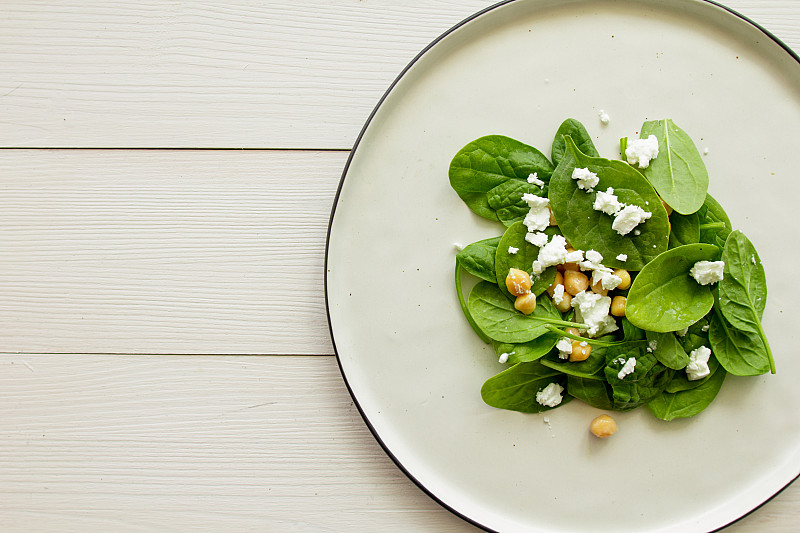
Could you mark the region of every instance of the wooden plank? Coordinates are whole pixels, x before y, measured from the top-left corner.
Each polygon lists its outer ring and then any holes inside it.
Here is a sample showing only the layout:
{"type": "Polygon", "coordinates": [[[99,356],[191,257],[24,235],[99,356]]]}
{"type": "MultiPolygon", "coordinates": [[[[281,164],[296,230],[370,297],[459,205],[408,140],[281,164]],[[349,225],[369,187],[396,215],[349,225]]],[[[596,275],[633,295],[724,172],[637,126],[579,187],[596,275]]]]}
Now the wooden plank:
{"type": "MultiPolygon", "coordinates": [[[[11,532],[70,531],[184,531],[198,529],[214,531],[399,531],[461,533],[478,531],[437,505],[403,475],[374,440],[349,398],[333,357],[255,357],[83,355],[72,357],[30,354],[4,357],[0,363],[0,403],[5,407],[0,422],[0,530],[11,532]]],[[[733,532],[789,532],[800,521],[800,486],[793,485],[771,502],[729,530],[733,532]]]]}
{"type": "Polygon", "coordinates": [[[347,152],[253,151],[0,150],[0,246],[3,256],[0,272],[0,352],[304,354],[332,354],[325,313],[323,283],[324,246],[332,200],[347,156],[347,152]]]}
{"type": "MultiPolygon", "coordinates": [[[[494,0],[447,0],[405,1],[311,0],[296,2],[242,0],[207,4],[164,2],[149,0],[99,2],[94,1],[74,3],[17,1],[0,3],[0,146],[33,147],[237,147],[349,149],[373,107],[394,78],[420,50],[447,29],[469,15],[492,4],[494,0]]],[[[766,26],[795,48],[800,49],[800,4],[794,0],[729,0],[725,3],[766,26]]]]}

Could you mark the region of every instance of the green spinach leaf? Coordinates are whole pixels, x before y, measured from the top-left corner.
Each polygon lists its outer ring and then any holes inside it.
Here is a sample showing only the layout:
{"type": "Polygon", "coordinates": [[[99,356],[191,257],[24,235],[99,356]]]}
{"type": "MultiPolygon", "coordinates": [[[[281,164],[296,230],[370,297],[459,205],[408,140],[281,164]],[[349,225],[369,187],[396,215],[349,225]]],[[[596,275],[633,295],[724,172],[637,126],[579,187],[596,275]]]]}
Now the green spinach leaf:
{"type": "Polygon", "coordinates": [[[621,346],[615,349],[610,347],[606,353],[607,364],[604,369],[606,379],[612,390],[613,409],[621,411],[629,411],[646,403],[662,392],[671,379],[673,374],[672,370],[659,363],[653,354],[646,352],[643,343],[630,343],[629,346],[621,346]],[[625,363],[631,357],[635,358],[636,362],[633,372],[620,378],[619,374],[625,363]]]}
{"type": "Polygon", "coordinates": [[[730,220],[723,208],[710,194],[707,194],[705,202],[697,212],[700,224],[700,242],[703,242],[717,245],[722,249],[728,236],[733,228],[730,220]]]}
{"type": "Polygon", "coordinates": [[[720,366],[713,353],[709,359],[708,364],[710,372],[708,376],[697,380],[689,380],[685,371],[676,372],[665,388],[665,392],[670,393],[674,393],[693,389],[701,385],[710,379],[720,366]]]}
{"type": "Polygon", "coordinates": [[[719,368],[714,374],[698,386],[688,390],[672,393],[665,392],[652,399],[647,405],[651,412],[657,417],[666,421],[672,420],[676,418],[682,418],[694,416],[703,411],[716,397],[723,383],[726,376],[725,370],[719,368]]]}
{"type": "Polygon", "coordinates": [[[690,214],[696,212],[703,204],[706,197],[709,179],[707,171],[701,156],[691,138],[670,119],[645,122],[642,127],[640,137],[645,138],[655,134],[659,144],[659,154],[643,171],[645,175],[667,204],[680,214],[690,214]]]}
{"type": "Polygon", "coordinates": [[[709,340],[711,349],[720,365],[731,374],[741,376],[752,376],[764,374],[774,368],[771,357],[760,335],[751,331],[739,330],[730,325],[715,306],[715,312],[710,318],[709,340]]]}
{"type": "Polygon", "coordinates": [[[573,362],[561,358],[556,354],[539,360],[543,365],[568,375],[586,378],[587,379],[602,379],[602,375],[598,375],[606,365],[605,348],[601,346],[593,346],[589,356],[586,360],[573,362]]]}
{"type": "Polygon", "coordinates": [[[513,364],[538,360],[551,351],[559,339],[559,335],[548,332],[530,341],[523,343],[503,343],[496,341],[492,343],[496,354],[499,358],[502,354],[508,354],[508,363],[513,364]]]}
{"type": "Polygon", "coordinates": [[[546,188],[541,188],[528,182],[515,179],[510,179],[487,192],[487,200],[489,205],[495,212],[499,220],[507,227],[518,221],[522,221],[530,210],[528,203],[522,199],[524,194],[531,194],[546,197],[546,188]]]}
{"type": "Polygon", "coordinates": [[[675,335],[670,332],[658,333],[660,332],[647,331],[647,341],[652,344],[652,352],[658,361],[667,367],[676,370],[683,369],[689,362],[689,357],[683,349],[675,335]]]}
{"type": "Polygon", "coordinates": [[[604,410],[613,410],[614,406],[611,396],[611,390],[605,380],[593,378],[581,377],[573,375],[568,375],[567,382],[567,390],[571,396],[580,400],[593,407],[604,410]]]}
{"type": "Polygon", "coordinates": [[[700,242],[700,226],[699,217],[696,212],[689,215],[682,215],[674,211],[669,218],[671,225],[671,229],[669,239],[669,247],[674,248],[678,246],[700,242]]]}
{"type": "MultiPolygon", "coordinates": [[[[539,404],[536,400],[536,394],[551,383],[556,383],[564,387],[567,383],[564,375],[542,365],[538,362],[534,362],[520,363],[488,379],[481,388],[481,397],[486,404],[497,408],[529,413],[542,412],[553,408],[539,404]]],[[[562,393],[561,406],[572,399],[567,395],[562,393]]]]}
{"type": "Polygon", "coordinates": [[[491,190],[511,179],[521,180],[527,183],[528,176],[532,173],[537,173],[538,177],[544,181],[549,180],[554,168],[552,164],[538,149],[513,139],[498,135],[490,135],[478,139],[469,143],[454,156],[449,168],[449,178],[451,186],[471,210],[480,216],[492,220],[499,220],[498,215],[489,203],[488,194],[491,190]]]}
{"type": "Polygon", "coordinates": [[[594,249],[604,256],[603,264],[613,268],[624,268],[628,270],[639,270],[647,263],[667,249],[669,226],[667,214],[654,189],[638,171],[622,161],[611,160],[586,156],[579,151],[570,137],[565,137],[566,149],[564,156],[551,179],[548,192],[551,208],[563,234],[573,247],[584,250],[594,249]],[[594,189],[604,191],[611,186],[621,203],[636,205],[653,214],[647,221],[637,227],[638,235],[633,232],[623,236],[612,228],[613,217],[593,208],[596,192],[591,193],[579,188],[572,175],[575,168],[587,168],[598,176],[599,182],[594,189]],[[623,262],[615,258],[620,254],[627,254],[627,260],[623,262]]]}
{"type": "Polygon", "coordinates": [[[658,332],[664,332],[680,330],[703,318],[711,309],[714,303],[714,297],[709,286],[700,285],[690,274],[690,270],[696,262],[704,260],[713,261],[718,257],[719,250],[716,246],[705,244],[692,244],[674,248],[665,252],[649,263],[641,270],[633,282],[628,294],[626,309],[626,317],[633,324],[643,329],[658,332]]]}
{"type": "Polygon", "coordinates": [[[552,146],[551,158],[554,165],[557,167],[563,157],[566,149],[564,138],[566,136],[571,137],[580,151],[587,156],[596,157],[600,156],[587,130],[578,120],[569,118],[562,122],[557,131],[552,146]]]}
{"type": "Polygon", "coordinates": [[[496,281],[495,268],[495,258],[497,247],[502,237],[496,237],[483,240],[470,244],[464,248],[456,255],[456,259],[460,266],[470,274],[482,279],[489,281],[496,281]]]}

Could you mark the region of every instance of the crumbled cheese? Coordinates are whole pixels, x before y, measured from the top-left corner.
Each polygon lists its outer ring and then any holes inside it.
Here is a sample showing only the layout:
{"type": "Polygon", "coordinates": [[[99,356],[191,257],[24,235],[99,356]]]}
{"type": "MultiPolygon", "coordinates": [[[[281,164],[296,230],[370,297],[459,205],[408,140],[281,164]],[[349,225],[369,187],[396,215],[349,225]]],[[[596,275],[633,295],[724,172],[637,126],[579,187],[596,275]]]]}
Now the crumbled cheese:
{"type": "Polygon", "coordinates": [[[626,205],[622,210],[617,213],[612,224],[612,228],[620,235],[626,235],[638,225],[651,217],[653,213],[645,211],[640,207],[636,205],[626,205]]]}
{"type": "Polygon", "coordinates": [[[541,188],[544,186],[544,181],[538,178],[537,172],[533,172],[535,173],[530,174],[527,179],[528,183],[535,185],[541,188]]]}
{"type": "Polygon", "coordinates": [[[757,263],[755,256],[756,255],[751,255],[751,257],[750,259],[752,264],[754,265],[758,264],[757,263]]]}
{"type": "Polygon", "coordinates": [[[618,276],[613,273],[603,272],[601,282],[603,289],[608,290],[612,290],[618,287],[622,282],[622,277],[618,276]]]}
{"type": "Polygon", "coordinates": [[[582,250],[577,250],[570,252],[568,252],[565,258],[565,263],[579,263],[583,261],[584,255],[582,250]]]}
{"type": "Polygon", "coordinates": [[[561,339],[557,342],[556,347],[559,351],[559,357],[562,359],[568,359],[572,351],[572,342],[569,338],[565,337],[561,337],[561,339]]]}
{"type": "Polygon", "coordinates": [[[508,360],[509,356],[515,354],[515,352],[512,352],[508,353],[502,353],[499,357],[498,362],[502,364],[505,364],[508,360]]]}
{"type": "Polygon", "coordinates": [[[656,136],[651,134],[647,139],[636,139],[628,142],[625,153],[628,163],[632,165],[637,164],[639,168],[643,169],[648,167],[651,160],[657,157],[659,152],[658,140],[656,136]]]}
{"type": "Polygon", "coordinates": [[[613,188],[609,187],[606,192],[598,191],[593,205],[593,209],[613,216],[623,208],[623,204],[619,202],[618,197],[614,195],[613,188]]]}
{"type": "Polygon", "coordinates": [[[601,325],[605,328],[610,326],[605,319],[609,316],[609,312],[612,298],[589,291],[581,291],[572,298],[571,306],[576,310],[575,316],[576,320],[588,326],[587,333],[590,336],[596,336],[600,331],[601,325]]]}
{"type": "Polygon", "coordinates": [[[459,243],[454,243],[454,245],[453,245],[456,251],[459,252],[463,250],[465,246],[459,243]]]}
{"type": "Polygon", "coordinates": [[[653,340],[648,342],[647,350],[648,354],[653,352],[657,349],[658,345],[657,340],[653,340]]]}
{"type": "Polygon", "coordinates": [[[641,231],[639,229],[635,229],[637,230],[634,230],[634,235],[637,236],[641,235],[641,231]]]}
{"type": "Polygon", "coordinates": [[[508,253],[513,255],[518,253],[519,249],[519,248],[511,246],[509,246],[508,251],[508,253]]]}
{"type": "Polygon", "coordinates": [[[600,110],[598,114],[600,122],[604,125],[608,124],[610,120],[610,115],[609,117],[608,113],[603,110],[600,110]]]}
{"type": "Polygon", "coordinates": [[[705,346],[702,346],[692,351],[689,355],[689,362],[686,368],[686,372],[688,380],[692,381],[704,378],[710,374],[708,363],[711,354],[711,350],[705,346]]]}
{"type": "Polygon", "coordinates": [[[708,261],[700,261],[695,263],[690,271],[690,275],[701,285],[707,285],[723,280],[724,261],[716,261],[712,262],[708,261]]]}
{"type": "Polygon", "coordinates": [[[709,151],[709,148],[704,148],[704,152],[703,150],[704,155],[708,155],[709,151]]]}
{"type": "Polygon", "coordinates": [[[523,223],[527,228],[529,232],[542,231],[548,227],[550,219],[549,199],[528,193],[524,193],[522,199],[527,203],[530,208],[529,212],[524,218],[523,223]]]}
{"type": "Polygon", "coordinates": [[[595,173],[588,170],[588,168],[574,168],[572,175],[572,179],[578,180],[578,188],[590,191],[599,183],[599,179],[595,173]]]}
{"type": "Polygon", "coordinates": [[[675,332],[677,336],[684,337],[688,332],[689,327],[687,327],[680,330],[678,330],[675,332]]]}
{"type": "Polygon", "coordinates": [[[627,260],[627,254],[620,254],[615,258],[618,260],[624,262],[627,260]]]}
{"type": "Polygon", "coordinates": [[[623,366],[620,370],[617,375],[618,379],[622,380],[628,375],[634,372],[636,363],[636,360],[633,356],[626,361],[623,366]]]}
{"type": "Polygon", "coordinates": [[[545,233],[541,232],[530,232],[526,234],[525,239],[528,242],[540,248],[544,246],[548,242],[548,237],[545,233]]]}
{"type": "Polygon", "coordinates": [[[607,315],[601,320],[597,326],[597,330],[593,337],[601,337],[608,334],[618,330],[619,326],[613,316],[607,315]]]}
{"type": "Polygon", "coordinates": [[[709,324],[705,324],[707,325],[702,326],[701,331],[706,332],[709,330],[709,324]]]}
{"type": "Polygon", "coordinates": [[[560,305],[564,298],[565,285],[561,284],[557,284],[553,291],[553,301],[556,305],[560,305]]]}
{"type": "Polygon", "coordinates": [[[586,260],[595,263],[601,263],[603,259],[603,256],[598,252],[594,250],[588,250],[585,254],[586,260]]]}
{"type": "Polygon", "coordinates": [[[544,389],[536,393],[536,401],[543,406],[554,407],[560,404],[562,400],[561,392],[565,389],[560,385],[554,382],[547,385],[544,389]]]}
{"type": "Polygon", "coordinates": [[[566,247],[567,243],[565,238],[561,235],[556,234],[551,237],[550,242],[541,247],[537,260],[533,261],[532,268],[534,274],[539,276],[547,267],[564,263],[567,255],[566,247]]]}

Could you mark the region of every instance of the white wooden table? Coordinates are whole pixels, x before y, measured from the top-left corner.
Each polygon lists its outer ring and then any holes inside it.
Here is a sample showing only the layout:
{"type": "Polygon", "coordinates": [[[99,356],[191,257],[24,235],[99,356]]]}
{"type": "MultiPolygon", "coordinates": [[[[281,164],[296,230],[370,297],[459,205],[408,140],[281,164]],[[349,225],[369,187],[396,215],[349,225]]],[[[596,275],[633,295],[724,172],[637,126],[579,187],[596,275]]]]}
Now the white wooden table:
{"type": "MultiPolygon", "coordinates": [[[[343,384],[329,337],[323,299],[323,256],[329,212],[345,160],[365,119],[395,76],[429,42],[464,17],[492,4],[491,0],[351,0],[164,2],[158,0],[47,2],[5,0],[0,5],[0,336],[0,531],[409,531],[460,532],[477,530],[437,505],[399,471],[367,430],[343,384]]],[[[800,3],[795,0],[728,0],[726,4],[760,23],[800,51],[800,3]]],[[[729,531],[795,531],[800,523],[800,486],[792,485],[764,507],[732,526],[729,531]]]]}

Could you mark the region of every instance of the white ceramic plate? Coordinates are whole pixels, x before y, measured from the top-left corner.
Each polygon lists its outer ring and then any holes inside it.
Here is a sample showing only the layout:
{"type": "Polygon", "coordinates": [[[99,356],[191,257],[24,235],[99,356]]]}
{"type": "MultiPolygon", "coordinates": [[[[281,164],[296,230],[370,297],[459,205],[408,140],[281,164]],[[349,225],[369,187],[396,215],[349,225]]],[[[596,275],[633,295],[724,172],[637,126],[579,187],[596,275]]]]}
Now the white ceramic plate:
{"type": "Polygon", "coordinates": [[[496,531],[706,531],[725,526],[765,502],[800,473],[800,364],[796,358],[798,302],[796,219],[800,162],[800,67],[795,57],[758,27],[714,4],[700,0],[517,0],[493,7],[454,28],[426,49],[390,88],[363,130],[346,168],[332,215],[326,261],[326,282],[330,325],[343,376],[370,429],[398,465],[436,500],[474,524],[496,531]],[[691,135],[706,156],[713,194],[758,248],[767,271],[770,295],[764,322],[774,350],[778,374],[751,378],[729,377],[716,401],[695,419],[661,422],[644,409],[616,416],[621,430],[603,442],[588,434],[588,423],[599,412],[577,401],[548,413],[549,418],[491,409],[479,398],[481,383],[503,368],[465,323],[453,289],[454,246],[501,234],[503,227],[475,217],[449,187],[447,171],[452,156],[466,143],[485,134],[503,134],[548,151],[557,126],[568,116],[585,123],[602,155],[615,157],[621,136],[634,136],[645,119],[670,117],[691,135]],[[612,122],[603,127],[597,118],[600,108],[609,113],[612,122]]]}

